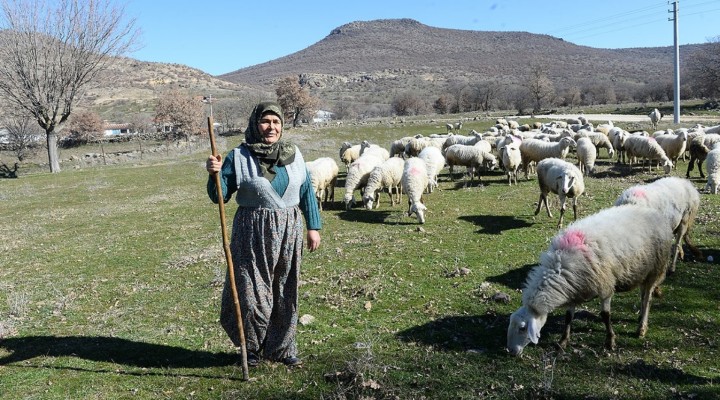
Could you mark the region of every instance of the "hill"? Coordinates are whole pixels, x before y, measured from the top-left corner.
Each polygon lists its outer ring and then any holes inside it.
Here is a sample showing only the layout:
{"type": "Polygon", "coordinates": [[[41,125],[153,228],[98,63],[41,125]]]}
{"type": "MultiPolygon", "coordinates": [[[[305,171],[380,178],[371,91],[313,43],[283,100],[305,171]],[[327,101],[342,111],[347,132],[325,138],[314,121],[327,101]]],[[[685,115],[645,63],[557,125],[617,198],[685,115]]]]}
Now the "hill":
{"type": "MultiPolygon", "coordinates": [[[[303,50],[265,63],[251,66],[218,77],[239,84],[258,87],[271,84],[279,78],[290,75],[301,75],[316,94],[328,101],[348,100],[386,102],[393,94],[407,90],[438,94],[442,89],[458,82],[478,82],[489,81],[509,85],[524,81],[533,66],[540,66],[547,70],[548,76],[558,88],[599,84],[625,89],[633,89],[654,81],[659,77],[666,77],[670,82],[673,70],[673,47],[614,49],[600,49],[576,45],[555,37],[524,32],[501,32],[460,30],[430,27],[411,19],[390,19],[348,23],[335,29],[325,38],[303,50]]],[[[681,46],[681,56],[697,49],[700,45],[681,46]]]]}

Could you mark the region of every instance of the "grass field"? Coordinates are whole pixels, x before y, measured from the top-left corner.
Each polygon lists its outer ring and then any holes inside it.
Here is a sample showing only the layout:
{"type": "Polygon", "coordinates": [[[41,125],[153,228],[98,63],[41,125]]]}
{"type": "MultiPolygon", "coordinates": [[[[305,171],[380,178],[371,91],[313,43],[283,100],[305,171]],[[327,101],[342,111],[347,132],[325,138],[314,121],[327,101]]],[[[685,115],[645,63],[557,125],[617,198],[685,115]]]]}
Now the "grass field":
{"type": "MultiPolygon", "coordinates": [[[[426,196],[427,222],[421,226],[405,214],[405,205],[392,207],[384,196],[378,210],[343,209],[343,165],[335,205],[323,211],[322,249],[304,255],[299,314],[315,317],[312,323],[300,326],[298,340],[302,369],[267,363],[250,370],[251,381],[243,381],[238,355],[218,324],[219,300],[225,267],[217,208],[207,198],[203,162],[209,151],[200,146],[112,165],[63,164],[63,173],[52,174],[36,169],[20,170],[20,179],[0,179],[0,397],[4,399],[472,399],[720,399],[717,333],[720,329],[720,286],[716,261],[684,260],[663,285],[664,296],[653,300],[647,337],[636,338],[639,291],[617,294],[612,303],[618,350],[604,350],[604,330],[597,301],[588,302],[574,323],[571,344],[562,352],[554,346],[562,331],[564,310],[553,312],[537,346],[528,346],[520,358],[510,357],[504,348],[509,314],[520,306],[521,288],[526,275],[557,232],[557,203],[552,218],[533,214],[539,193],[535,177],[510,188],[501,172],[485,173],[482,185],[467,186],[463,180],[452,181],[444,170],[438,190],[426,196]]],[[[336,158],[340,142],[368,140],[386,147],[393,139],[418,133],[442,133],[445,123],[422,121],[392,124],[386,123],[288,130],[287,137],[299,144],[307,160],[323,156],[336,158]]],[[[580,217],[610,206],[624,188],[659,178],[661,171],[647,173],[611,162],[602,150],[597,177],[586,178],[587,194],[580,199],[580,217]]],[[[702,205],[691,237],[705,255],[720,261],[720,197],[701,193],[702,205]]],[[[491,121],[468,121],[462,130],[485,130],[491,121]]],[[[239,142],[237,136],[222,139],[223,153],[239,142]]],[[[685,161],[671,174],[685,177],[685,161]]],[[[705,184],[696,173],[692,181],[700,190],[705,184]]],[[[234,214],[234,203],[228,203],[228,218],[234,214]]]]}

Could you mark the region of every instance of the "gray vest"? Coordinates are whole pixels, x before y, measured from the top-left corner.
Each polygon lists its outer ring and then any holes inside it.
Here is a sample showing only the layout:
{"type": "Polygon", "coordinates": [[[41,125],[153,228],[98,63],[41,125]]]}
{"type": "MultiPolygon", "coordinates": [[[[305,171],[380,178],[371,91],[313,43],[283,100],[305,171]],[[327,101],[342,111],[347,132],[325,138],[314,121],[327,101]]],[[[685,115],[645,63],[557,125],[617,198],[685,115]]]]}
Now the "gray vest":
{"type": "Polygon", "coordinates": [[[306,165],[300,151],[296,147],[295,160],[290,164],[285,166],[288,174],[289,184],[282,197],[278,194],[267,179],[261,176],[259,163],[245,146],[238,146],[234,152],[234,162],[237,184],[236,200],[241,207],[254,208],[288,208],[298,205],[300,189],[306,178],[306,165]]]}

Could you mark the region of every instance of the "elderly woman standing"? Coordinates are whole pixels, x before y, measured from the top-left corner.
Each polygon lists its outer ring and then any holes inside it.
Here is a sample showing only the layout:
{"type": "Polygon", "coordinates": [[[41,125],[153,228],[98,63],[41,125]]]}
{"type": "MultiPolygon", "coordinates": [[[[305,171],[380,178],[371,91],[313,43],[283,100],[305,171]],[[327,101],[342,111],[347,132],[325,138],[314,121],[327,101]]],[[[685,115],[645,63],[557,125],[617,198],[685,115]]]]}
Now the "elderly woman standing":
{"type": "MultiPolygon", "coordinates": [[[[228,202],[234,193],[239,206],[234,218],[230,245],[236,282],[231,283],[226,276],[222,297],[220,322],[233,343],[240,347],[239,334],[230,284],[235,284],[239,295],[246,340],[248,365],[255,366],[263,358],[290,366],[302,365],[302,361],[297,357],[296,336],[298,316],[298,285],[303,246],[303,216],[307,233],[307,247],[311,252],[319,248],[321,223],[319,210],[302,154],[294,144],[282,140],[283,114],[281,107],[276,102],[263,102],[256,105],[250,116],[244,142],[230,152],[221,164],[221,156],[209,156],[205,169],[212,174],[219,172],[224,202],[228,202]]],[[[214,204],[219,201],[214,179],[208,179],[207,193],[214,204]]]]}

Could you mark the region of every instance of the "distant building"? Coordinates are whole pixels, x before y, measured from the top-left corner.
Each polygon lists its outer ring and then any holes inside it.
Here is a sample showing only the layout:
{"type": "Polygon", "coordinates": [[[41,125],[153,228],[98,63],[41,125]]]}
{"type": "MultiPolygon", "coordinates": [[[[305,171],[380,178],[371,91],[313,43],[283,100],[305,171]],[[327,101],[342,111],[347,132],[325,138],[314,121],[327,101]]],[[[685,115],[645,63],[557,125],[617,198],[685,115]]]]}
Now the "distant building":
{"type": "Polygon", "coordinates": [[[320,110],[315,113],[315,114],[313,118],[313,122],[315,123],[319,123],[331,121],[333,118],[333,113],[328,111],[320,110]]]}
{"type": "Polygon", "coordinates": [[[106,136],[121,135],[126,134],[130,134],[130,124],[126,123],[105,123],[103,128],[105,137],[106,136]]]}

